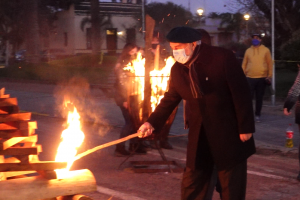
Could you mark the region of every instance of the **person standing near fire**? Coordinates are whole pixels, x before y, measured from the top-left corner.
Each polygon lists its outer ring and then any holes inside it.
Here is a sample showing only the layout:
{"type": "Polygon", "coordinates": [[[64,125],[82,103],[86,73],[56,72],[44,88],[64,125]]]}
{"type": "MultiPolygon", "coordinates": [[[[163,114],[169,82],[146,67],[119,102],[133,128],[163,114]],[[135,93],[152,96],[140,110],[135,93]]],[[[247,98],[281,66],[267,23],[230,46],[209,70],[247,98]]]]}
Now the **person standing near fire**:
{"type": "Polygon", "coordinates": [[[210,184],[212,174],[215,166],[216,166],[222,190],[222,199],[239,200],[245,199],[247,178],[247,158],[256,152],[252,135],[255,130],[250,89],[245,76],[242,70],[238,65],[235,57],[232,51],[217,47],[210,46],[201,42],[201,35],[197,30],[187,27],[178,27],[171,30],[166,37],[170,43],[176,63],[172,66],[169,89],[164,95],[164,97],[145,123],[139,129],[140,137],[146,137],[160,130],[163,126],[175,107],[179,104],[182,99],[186,100],[189,104],[191,108],[189,115],[189,127],[186,166],[183,176],[181,187],[181,200],[204,199],[210,184]]]}
{"type": "MultiPolygon", "coordinates": [[[[135,132],[134,128],[134,124],[130,115],[128,108],[128,101],[127,97],[128,95],[127,91],[128,83],[127,85],[128,79],[127,73],[123,68],[129,63],[136,58],[136,55],[139,49],[136,45],[131,43],[127,43],[124,47],[121,54],[118,59],[114,71],[116,76],[115,89],[115,96],[114,96],[116,104],[120,107],[122,114],[124,118],[125,124],[122,128],[120,134],[120,139],[134,133],[135,132]]],[[[114,154],[116,156],[126,156],[130,155],[130,151],[139,154],[146,154],[147,152],[143,146],[139,144],[138,138],[134,138],[130,140],[129,151],[125,149],[125,142],[120,143],[116,145],[116,148],[114,154]]]]}
{"type": "MultiPolygon", "coordinates": [[[[283,113],[287,116],[291,114],[291,111],[290,111],[295,104],[296,104],[295,113],[295,123],[298,124],[299,131],[300,133],[300,63],[297,63],[298,69],[298,74],[295,81],[294,82],[293,86],[291,87],[289,91],[286,99],[284,103],[284,109],[283,113]]],[[[298,149],[298,153],[299,167],[300,165],[300,145],[299,143],[298,149]]],[[[296,178],[299,182],[300,180],[300,169],[297,177],[296,178]]]]}
{"type": "Polygon", "coordinates": [[[263,98],[265,90],[266,85],[271,85],[272,72],[273,68],[271,54],[268,48],[261,44],[262,38],[260,34],[252,34],[252,46],[246,50],[243,60],[242,67],[245,74],[250,87],[252,98],[255,93],[255,118],[256,122],[261,122],[261,113],[263,102],[263,98]]]}

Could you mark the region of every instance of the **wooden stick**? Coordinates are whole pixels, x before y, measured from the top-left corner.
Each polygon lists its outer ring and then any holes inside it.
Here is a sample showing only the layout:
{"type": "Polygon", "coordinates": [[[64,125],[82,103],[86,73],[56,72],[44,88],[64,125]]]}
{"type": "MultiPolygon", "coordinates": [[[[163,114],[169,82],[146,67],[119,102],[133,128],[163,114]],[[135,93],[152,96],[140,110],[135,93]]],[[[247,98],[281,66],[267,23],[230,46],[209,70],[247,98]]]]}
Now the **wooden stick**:
{"type": "Polygon", "coordinates": [[[132,138],[138,137],[138,136],[142,134],[140,133],[136,133],[132,134],[126,137],[106,143],[95,147],[84,152],[79,154],[75,157],[75,160],[77,160],[89,154],[101,149],[117,144],[128,140],[132,138]]]}

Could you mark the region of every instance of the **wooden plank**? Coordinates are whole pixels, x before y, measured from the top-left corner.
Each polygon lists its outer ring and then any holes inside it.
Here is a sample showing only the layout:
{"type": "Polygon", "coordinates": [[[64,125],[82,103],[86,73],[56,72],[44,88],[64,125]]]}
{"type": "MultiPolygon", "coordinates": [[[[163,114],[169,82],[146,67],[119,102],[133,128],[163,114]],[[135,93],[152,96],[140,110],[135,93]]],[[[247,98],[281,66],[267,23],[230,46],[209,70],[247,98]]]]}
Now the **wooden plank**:
{"type": "Polygon", "coordinates": [[[21,143],[36,143],[38,139],[38,135],[36,134],[32,135],[28,137],[25,137],[24,141],[23,139],[21,143]]]}
{"type": "MultiPolygon", "coordinates": [[[[2,172],[0,172],[0,181],[2,181],[6,180],[6,175],[2,172]]],[[[0,163],[4,163],[4,156],[1,156],[0,154],[0,163]]]]}
{"type": "Polygon", "coordinates": [[[33,129],[37,129],[37,125],[36,121],[16,121],[14,122],[10,122],[0,123],[0,130],[18,130],[16,129],[22,130],[33,129]]]}
{"type": "Polygon", "coordinates": [[[5,94],[5,88],[1,88],[0,91],[0,98],[8,98],[11,96],[9,94],[5,94]]]}
{"type": "Polygon", "coordinates": [[[35,121],[30,121],[28,122],[24,121],[20,121],[19,128],[20,130],[33,129],[37,129],[37,122],[35,121]]]}
{"type": "Polygon", "coordinates": [[[19,113],[19,107],[17,106],[2,106],[4,107],[0,107],[0,114],[6,114],[19,113]]]}
{"type": "Polygon", "coordinates": [[[10,147],[11,147],[16,144],[20,142],[25,139],[27,138],[25,137],[12,137],[14,138],[4,139],[0,139],[0,150],[4,150],[10,147]]]}
{"type": "Polygon", "coordinates": [[[42,152],[42,147],[41,145],[37,145],[34,147],[11,147],[5,150],[0,151],[0,155],[13,155],[11,156],[18,155],[36,155],[41,152],[42,152]]]}
{"type": "Polygon", "coordinates": [[[49,170],[62,169],[67,167],[67,162],[63,162],[45,161],[39,161],[41,162],[26,163],[28,164],[20,163],[0,163],[0,172],[11,171],[32,171],[45,170],[49,170]]]}
{"type": "Polygon", "coordinates": [[[22,175],[26,175],[36,173],[36,171],[10,171],[6,172],[2,172],[5,176],[6,178],[11,177],[19,176],[22,175]]]}
{"type": "Polygon", "coordinates": [[[34,200],[49,199],[54,198],[60,196],[65,196],[77,194],[93,192],[97,190],[96,180],[92,173],[88,169],[72,171],[68,172],[68,177],[61,179],[57,179],[49,180],[42,178],[39,176],[29,177],[16,179],[5,181],[0,182],[1,194],[1,199],[10,200],[20,200],[18,199],[27,200],[34,200]]]}
{"type": "Polygon", "coordinates": [[[24,129],[26,130],[0,130],[0,138],[7,139],[7,138],[16,137],[29,136],[34,134],[35,133],[35,129],[26,129],[28,130],[24,129]]]}
{"type": "Polygon", "coordinates": [[[0,123],[0,130],[17,130],[18,129],[15,125],[17,124],[13,123],[9,123],[11,122],[7,123],[0,123]]]}
{"type": "Polygon", "coordinates": [[[14,106],[18,105],[17,98],[0,98],[0,107],[7,106],[14,106]]]}
{"type": "Polygon", "coordinates": [[[27,121],[31,119],[31,113],[29,112],[25,112],[27,113],[16,113],[4,115],[0,115],[0,123],[8,122],[13,121],[27,121]]]}

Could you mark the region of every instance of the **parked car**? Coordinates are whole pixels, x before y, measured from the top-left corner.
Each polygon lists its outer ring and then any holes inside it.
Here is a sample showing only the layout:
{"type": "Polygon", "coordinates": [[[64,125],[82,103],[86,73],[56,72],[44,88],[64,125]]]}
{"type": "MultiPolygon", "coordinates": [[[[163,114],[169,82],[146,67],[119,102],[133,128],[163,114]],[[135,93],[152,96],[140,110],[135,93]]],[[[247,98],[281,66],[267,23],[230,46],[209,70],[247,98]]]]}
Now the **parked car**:
{"type": "Polygon", "coordinates": [[[22,49],[18,51],[15,53],[15,61],[18,62],[23,62],[27,59],[25,59],[26,57],[26,50],[24,49],[22,49]]]}

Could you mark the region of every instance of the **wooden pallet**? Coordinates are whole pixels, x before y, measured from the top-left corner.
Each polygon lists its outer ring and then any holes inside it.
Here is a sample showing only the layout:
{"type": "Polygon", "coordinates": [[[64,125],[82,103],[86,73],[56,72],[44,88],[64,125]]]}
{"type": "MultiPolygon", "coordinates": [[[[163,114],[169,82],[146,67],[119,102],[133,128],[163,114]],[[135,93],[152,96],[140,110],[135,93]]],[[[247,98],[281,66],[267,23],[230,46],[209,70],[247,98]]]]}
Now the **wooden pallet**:
{"type": "Polygon", "coordinates": [[[68,164],[64,162],[54,162],[50,161],[44,162],[39,161],[38,156],[39,153],[42,152],[42,146],[38,144],[37,145],[38,135],[34,133],[37,128],[37,122],[31,120],[31,113],[27,112],[19,112],[19,110],[17,98],[11,98],[9,94],[5,94],[5,88],[0,89],[0,180],[5,180],[11,177],[37,172],[44,175],[53,170],[67,167],[65,166],[68,164]]]}

